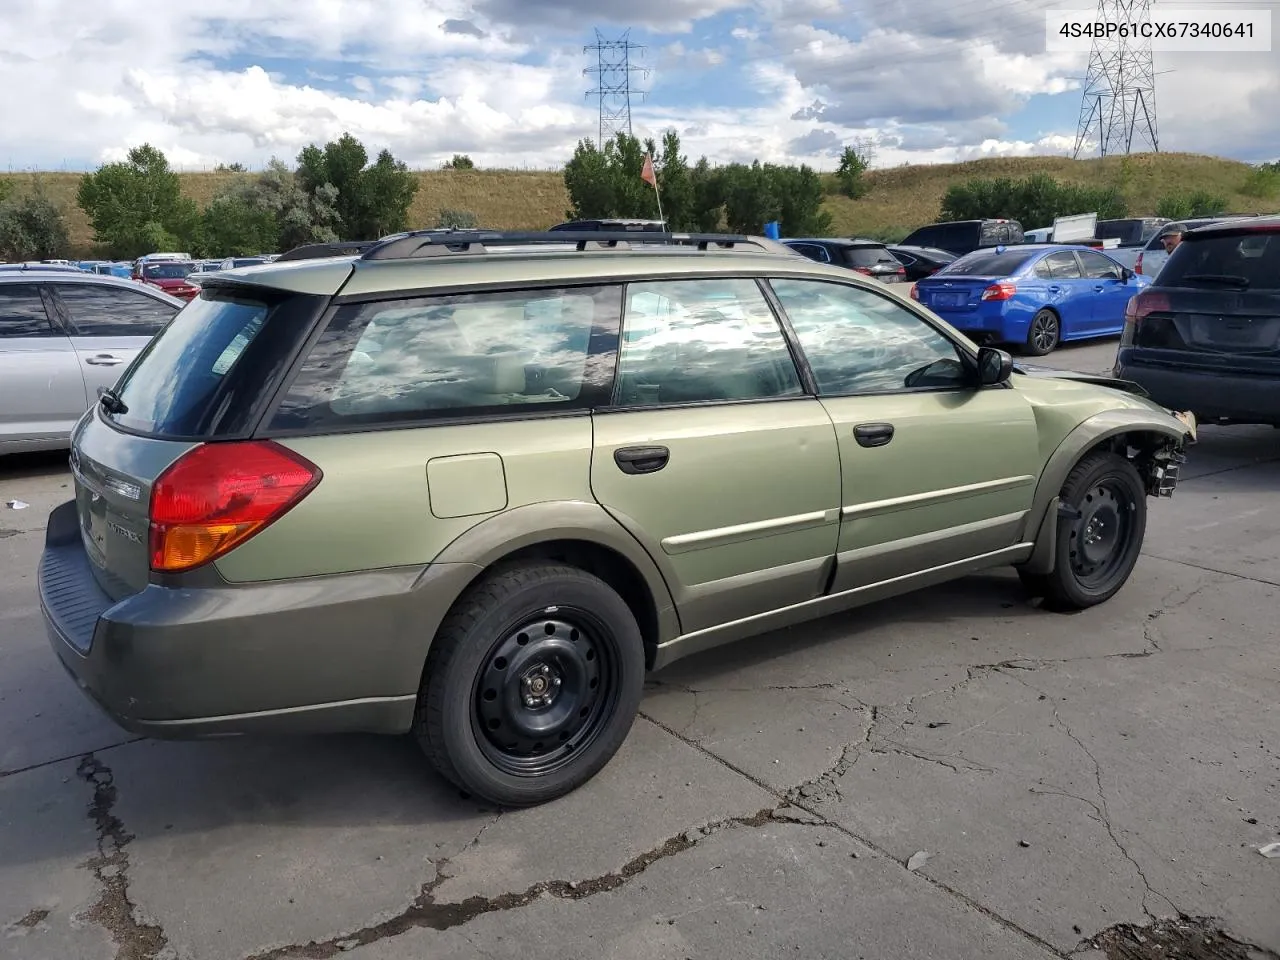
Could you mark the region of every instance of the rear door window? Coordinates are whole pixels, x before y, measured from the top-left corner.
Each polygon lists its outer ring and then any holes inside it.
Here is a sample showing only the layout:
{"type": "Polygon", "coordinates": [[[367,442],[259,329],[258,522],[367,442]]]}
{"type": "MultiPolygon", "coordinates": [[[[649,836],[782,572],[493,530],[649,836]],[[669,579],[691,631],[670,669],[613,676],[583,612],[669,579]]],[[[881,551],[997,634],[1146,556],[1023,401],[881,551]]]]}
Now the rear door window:
{"type": "MultiPolygon", "coordinates": [[[[595,286],[426,297],[343,306],[338,310],[305,361],[272,420],[271,430],[304,431],[346,425],[410,423],[424,420],[564,412],[587,409],[608,400],[621,318],[621,287],[595,286]]],[[[646,304],[651,321],[667,308],[657,299],[646,304]]]]}
{"type": "Polygon", "coordinates": [[[1082,279],[1082,271],[1073,251],[1061,251],[1048,255],[1044,261],[1053,279],[1082,279]]]}
{"type": "Polygon", "coordinates": [[[55,335],[37,284],[0,284],[0,340],[24,338],[47,337],[55,335]]]}
{"type": "Polygon", "coordinates": [[[60,283],[51,287],[66,312],[74,333],[80,336],[154,336],[177,314],[177,307],[137,291],[101,284],[60,283]]]}

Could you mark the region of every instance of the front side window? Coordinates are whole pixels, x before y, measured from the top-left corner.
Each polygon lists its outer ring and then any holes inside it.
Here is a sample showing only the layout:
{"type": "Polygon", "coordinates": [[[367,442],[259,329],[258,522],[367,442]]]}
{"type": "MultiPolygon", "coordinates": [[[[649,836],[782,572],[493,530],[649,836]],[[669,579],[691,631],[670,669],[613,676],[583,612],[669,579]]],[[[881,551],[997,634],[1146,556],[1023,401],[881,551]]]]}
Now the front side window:
{"type": "Polygon", "coordinates": [[[53,336],[53,330],[38,288],[35,284],[0,284],[0,339],[43,337],[53,336]]]}
{"type": "Polygon", "coordinates": [[[285,430],[330,425],[393,422],[439,417],[586,409],[601,401],[610,384],[620,311],[619,286],[548,289],[427,297],[342,306],[304,361],[271,426],[285,430]]]}
{"type": "Polygon", "coordinates": [[[617,407],[777,398],[802,395],[803,390],[795,364],[777,320],[756,283],[751,279],[722,278],[633,283],[628,285],[615,400],[617,407]]]}
{"type": "Polygon", "coordinates": [[[814,374],[820,395],[832,396],[932,388],[958,388],[969,381],[957,346],[910,310],[873,291],[842,284],[807,280],[773,279],[771,285],[789,319],[814,374]]]}
{"type": "Polygon", "coordinates": [[[73,329],[80,336],[151,336],[160,331],[177,312],[178,308],[136,291],[100,284],[59,283],[53,288],[68,313],[73,329]]]}

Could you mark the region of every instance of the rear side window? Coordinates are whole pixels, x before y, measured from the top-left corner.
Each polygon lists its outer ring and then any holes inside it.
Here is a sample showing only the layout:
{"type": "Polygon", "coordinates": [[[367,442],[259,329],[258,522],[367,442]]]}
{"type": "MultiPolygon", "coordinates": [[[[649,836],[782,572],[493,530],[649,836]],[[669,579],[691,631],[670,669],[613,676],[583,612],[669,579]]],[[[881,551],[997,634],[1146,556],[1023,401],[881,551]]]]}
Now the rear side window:
{"type": "Polygon", "coordinates": [[[483,415],[551,413],[587,409],[606,400],[611,386],[621,312],[621,288],[596,286],[429,297],[349,305],[339,308],[304,362],[271,423],[272,429],[285,431],[483,415]]]}
{"type": "Polygon", "coordinates": [[[1031,254],[1021,251],[1010,251],[998,252],[986,250],[980,250],[960,257],[941,269],[935,276],[946,274],[950,275],[992,277],[1006,276],[1017,272],[1029,258],[1031,254]]]}
{"type": "Polygon", "coordinates": [[[0,340],[18,338],[49,337],[53,335],[51,324],[37,286],[33,284],[0,284],[0,340]]]}
{"type": "Polygon", "coordinates": [[[83,336],[151,336],[159,332],[175,315],[178,308],[142,293],[103,284],[82,284],[60,283],[52,288],[61,301],[76,334],[83,336]]]}
{"type": "Polygon", "coordinates": [[[816,244],[798,243],[787,244],[794,250],[809,259],[823,263],[829,263],[829,257],[824,247],[816,244]]]}
{"type": "Polygon", "coordinates": [[[295,295],[240,296],[207,289],[182,309],[148,345],[123,375],[115,391],[127,409],[118,413],[102,412],[109,421],[127,430],[167,438],[206,438],[232,436],[248,429],[284,373],[289,358],[324,303],[326,298],[295,295]]]}
{"type": "Polygon", "coordinates": [[[1162,270],[1159,280],[1160,286],[1180,286],[1214,288],[1228,290],[1280,290],[1280,233],[1250,233],[1231,236],[1209,236],[1185,241],[1178,246],[1162,270]]]}

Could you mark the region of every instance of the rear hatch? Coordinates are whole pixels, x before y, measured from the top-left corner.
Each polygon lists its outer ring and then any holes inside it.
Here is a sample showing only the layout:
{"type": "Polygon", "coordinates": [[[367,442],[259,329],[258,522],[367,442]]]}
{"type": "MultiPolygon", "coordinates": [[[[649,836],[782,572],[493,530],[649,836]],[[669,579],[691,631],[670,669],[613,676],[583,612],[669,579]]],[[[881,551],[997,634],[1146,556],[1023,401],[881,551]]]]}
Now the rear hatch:
{"type": "Polygon", "coordinates": [[[844,265],[857,272],[890,283],[905,281],[906,274],[905,267],[885,246],[866,245],[864,246],[849,246],[842,248],[842,258],[844,265]]]}
{"type": "Polygon", "coordinates": [[[136,358],[113,390],[103,393],[72,434],[71,462],[82,537],[95,579],[115,601],[142,590],[150,580],[151,493],[156,480],[185,453],[205,443],[233,442],[247,437],[327,298],[242,287],[243,293],[224,288],[208,289],[182,309],[136,358]]]}
{"type": "Polygon", "coordinates": [[[939,312],[974,312],[985,299],[1008,299],[1008,291],[1001,288],[1001,283],[1009,280],[1010,276],[1018,272],[1031,254],[1025,251],[999,248],[992,250],[979,250],[961,257],[930,276],[916,282],[915,297],[922,305],[939,312]]]}
{"type": "Polygon", "coordinates": [[[1280,373],[1280,228],[1267,232],[1240,228],[1201,235],[1189,234],[1166,263],[1157,284],[1131,300],[1121,346],[1129,348],[1132,359],[1142,363],[1190,365],[1241,372],[1280,373]]]}

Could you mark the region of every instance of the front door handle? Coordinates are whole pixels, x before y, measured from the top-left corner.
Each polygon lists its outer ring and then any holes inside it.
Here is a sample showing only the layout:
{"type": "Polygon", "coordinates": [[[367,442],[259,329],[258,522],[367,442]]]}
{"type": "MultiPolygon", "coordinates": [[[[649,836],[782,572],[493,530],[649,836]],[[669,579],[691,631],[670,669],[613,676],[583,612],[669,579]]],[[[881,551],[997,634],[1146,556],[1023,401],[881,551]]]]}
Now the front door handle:
{"type": "Polygon", "coordinates": [[[1104,290],[1104,286],[1102,285],[1098,285],[1094,287],[1095,292],[1100,292],[1104,290]]]}
{"type": "Polygon", "coordinates": [[[91,365],[113,366],[124,362],[124,358],[119,357],[107,354],[101,354],[85,358],[85,362],[91,365]]]}
{"type": "Polygon", "coordinates": [[[857,425],[854,429],[854,436],[856,441],[860,446],[869,448],[882,446],[888,444],[894,436],[894,425],[887,423],[868,423],[857,425]]]}
{"type": "Polygon", "coordinates": [[[1056,285],[1052,285],[1048,287],[1048,291],[1055,294],[1061,292],[1061,287],[1056,285]]]}
{"type": "Polygon", "coordinates": [[[653,473],[663,469],[669,462],[670,452],[667,447],[659,445],[648,446],[626,447],[617,449],[614,453],[614,461],[623,473],[630,475],[653,473]]]}

